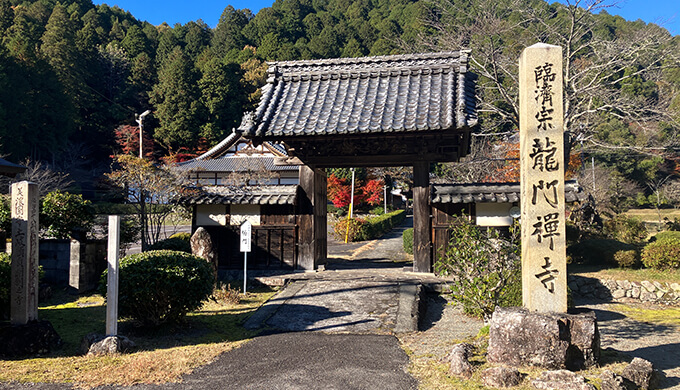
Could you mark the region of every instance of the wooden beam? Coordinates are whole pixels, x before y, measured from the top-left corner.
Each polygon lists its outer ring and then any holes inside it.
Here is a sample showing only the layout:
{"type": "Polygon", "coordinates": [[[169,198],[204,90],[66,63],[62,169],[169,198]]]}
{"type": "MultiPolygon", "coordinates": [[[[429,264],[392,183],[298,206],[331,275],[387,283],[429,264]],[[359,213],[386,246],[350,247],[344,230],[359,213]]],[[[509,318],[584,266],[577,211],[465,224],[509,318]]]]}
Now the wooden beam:
{"type": "Polygon", "coordinates": [[[320,264],[325,264],[327,255],[327,237],[326,220],[327,215],[326,172],[322,169],[314,169],[307,166],[300,166],[300,193],[298,199],[299,248],[298,266],[305,270],[315,270],[320,264]]]}
{"type": "Polygon", "coordinates": [[[415,272],[432,272],[431,224],[429,198],[430,198],[429,185],[429,162],[415,162],[413,170],[414,183],[413,194],[414,242],[414,260],[413,267],[415,272]]]}

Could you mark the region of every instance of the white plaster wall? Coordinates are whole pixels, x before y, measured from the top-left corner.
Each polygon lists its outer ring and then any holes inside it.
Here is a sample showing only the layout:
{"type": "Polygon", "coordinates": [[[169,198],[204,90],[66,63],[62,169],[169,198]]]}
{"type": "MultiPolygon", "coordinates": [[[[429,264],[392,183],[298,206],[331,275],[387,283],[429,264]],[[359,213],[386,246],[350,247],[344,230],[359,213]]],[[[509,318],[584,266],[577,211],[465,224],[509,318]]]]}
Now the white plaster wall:
{"type": "Polygon", "coordinates": [[[227,218],[227,205],[196,205],[196,224],[199,226],[225,226],[227,218]]]}
{"type": "Polygon", "coordinates": [[[260,205],[253,205],[246,204],[242,205],[231,205],[231,210],[230,225],[239,225],[243,224],[246,220],[250,221],[253,226],[257,226],[260,225],[260,205]]]}
{"type": "Polygon", "coordinates": [[[509,210],[513,205],[510,203],[476,203],[476,224],[479,226],[511,226],[514,220],[509,215],[509,210]]]}

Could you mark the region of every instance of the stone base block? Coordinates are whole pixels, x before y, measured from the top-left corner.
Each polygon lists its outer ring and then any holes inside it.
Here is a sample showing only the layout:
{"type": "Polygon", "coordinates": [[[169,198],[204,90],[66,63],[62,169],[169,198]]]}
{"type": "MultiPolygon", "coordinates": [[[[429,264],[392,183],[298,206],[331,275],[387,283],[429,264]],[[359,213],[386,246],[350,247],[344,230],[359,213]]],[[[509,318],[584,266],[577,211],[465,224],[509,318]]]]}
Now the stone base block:
{"type": "Polygon", "coordinates": [[[0,357],[7,358],[16,358],[34,355],[45,354],[60,347],[63,343],[59,335],[58,335],[49,321],[32,321],[24,325],[10,325],[0,328],[0,357]]]}
{"type": "Polygon", "coordinates": [[[90,333],[83,338],[81,342],[81,353],[89,355],[101,356],[102,355],[114,355],[131,351],[132,349],[136,348],[136,344],[129,339],[123,336],[106,336],[94,333],[90,333]]]}
{"type": "Polygon", "coordinates": [[[561,369],[578,370],[596,365],[600,356],[600,339],[595,313],[590,311],[575,314],[530,312],[523,308],[497,308],[492,317],[489,333],[488,362],[501,363],[514,366],[535,366],[550,369],[561,369]]]}

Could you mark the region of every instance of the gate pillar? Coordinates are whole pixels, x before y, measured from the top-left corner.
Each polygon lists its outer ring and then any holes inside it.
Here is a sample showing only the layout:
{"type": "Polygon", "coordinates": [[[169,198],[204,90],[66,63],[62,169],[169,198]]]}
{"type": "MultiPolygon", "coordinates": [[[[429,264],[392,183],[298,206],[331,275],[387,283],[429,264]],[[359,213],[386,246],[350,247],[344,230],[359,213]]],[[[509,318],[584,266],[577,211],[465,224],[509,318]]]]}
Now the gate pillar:
{"type": "Polygon", "coordinates": [[[308,166],[300,166],[300,193],[298,197],[298,222],[299,226],[298,245],[298,268],[305,270],[313,271],[320,265],[325,264],[327,256],[327,197],[326,174],[324,169],[312,168],[308,166]]]}
{"type": "Polygon", "coordinates": [[[425,161],[419,161],[414,163],[413,174],[414,179],[413,198],[413,214],[414,226],[413,249],[414,255],[413,270],[416,272],[432,272],[431,227],[430,208],[429,201],[430,197],[429,184],[429,162],[425,161]]]}

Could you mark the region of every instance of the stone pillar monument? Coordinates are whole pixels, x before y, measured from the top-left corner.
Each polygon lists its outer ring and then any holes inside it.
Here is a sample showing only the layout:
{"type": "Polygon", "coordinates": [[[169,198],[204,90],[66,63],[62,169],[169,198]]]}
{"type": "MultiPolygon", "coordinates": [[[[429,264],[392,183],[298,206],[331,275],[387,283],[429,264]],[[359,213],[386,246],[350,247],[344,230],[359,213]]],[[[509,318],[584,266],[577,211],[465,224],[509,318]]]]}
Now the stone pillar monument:
{"type": "Polygon", "coordinates": [[[522,285],[523,305],[530,311],[567,313],[567,278],[566,269],[564,171],[563,84],[562,47],[538,43],[523,50],[519,63],[521,202],[522,250],[522,285]]]}
{"type": "Polygon", "coordinates": [[[22,325],[38,319],[38,292],[39,247],[38,200],[39,196],[36,184],[25,181],[17,183],[11,185],[12,249],[11,274],[11,324],[16,325],[22,325]]]}

